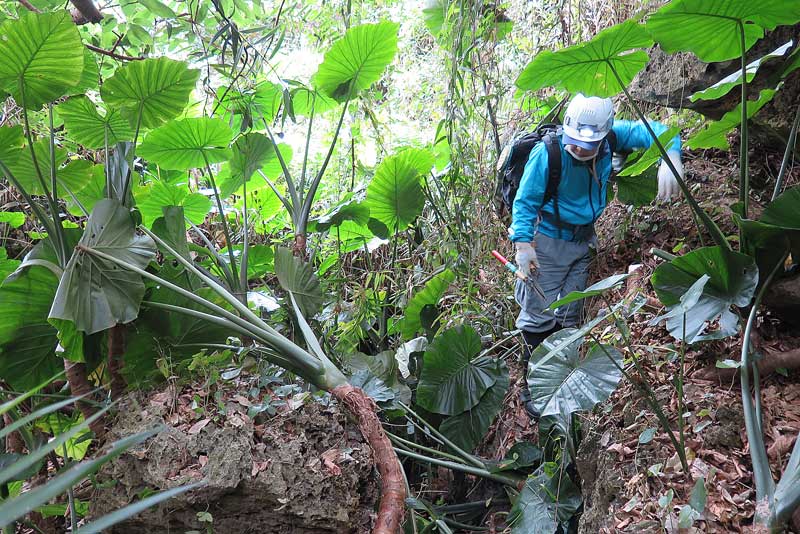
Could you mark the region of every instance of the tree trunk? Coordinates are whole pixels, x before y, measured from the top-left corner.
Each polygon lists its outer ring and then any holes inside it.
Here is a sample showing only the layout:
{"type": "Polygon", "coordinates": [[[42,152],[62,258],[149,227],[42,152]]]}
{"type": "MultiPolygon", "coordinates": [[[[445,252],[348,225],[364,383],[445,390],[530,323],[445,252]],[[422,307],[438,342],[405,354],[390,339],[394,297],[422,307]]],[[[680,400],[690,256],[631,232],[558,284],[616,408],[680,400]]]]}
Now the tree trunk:
{"type": "MultiPolygon", "coordinates": [[[[80,397],[88,394],[93,390],[89,382],[85,363],[75,362],[65,359],[64,364],[67,379],[73,397],[80,397]]],[[[104,418],[100,417],[88,426],[98,439],[105,434],[104,422],[104,418]]],[[[81,400],[76,402],[76,405],[83,415],[84,419],[88,419],[94,414],[94,410],[91,404],[81,400]]]]}
{"type": "Polygon", "coordinates": [[[122,374],[124,363],[123,359],[125,351],[126,334],[127,326],[122,324],[118,324],[108,330],[108,361],[107,365],[110,379],[111,397],[114,400],[120,399],[125,392],[127,385],[122,374]]]}
{"type": "Polygon", "coordinates": [[[376,523],[371,534],[396,534],[399,530],[404,511],[406,493],[403,472],[398,458],[391,444],[382,427],[377,415],[377,406],[362,390],[349,384],[345,384],[335,388],[330,392],[356,417],[360,431],[373,450],[373,459],[381,477],[381,494],[376,523]]]}

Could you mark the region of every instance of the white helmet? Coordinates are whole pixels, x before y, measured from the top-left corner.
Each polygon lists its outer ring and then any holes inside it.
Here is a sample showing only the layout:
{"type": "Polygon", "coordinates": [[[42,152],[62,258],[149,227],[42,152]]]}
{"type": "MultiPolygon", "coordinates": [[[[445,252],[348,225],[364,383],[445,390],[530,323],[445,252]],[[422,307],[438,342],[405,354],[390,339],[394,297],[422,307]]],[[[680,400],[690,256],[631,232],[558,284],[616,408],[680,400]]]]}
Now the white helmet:
{"type": "Polygon", "coordinates": [[[613,124],[614,113],[613,104],[610,98],[601,98],[593,96],[588,97],[578,93],[570,102],[566,110],[563,125],[563,132],[569,139],[564,139],[564,144],[576,144],[590,150],[596,148],[599,143],[610,131],[613,124]]]}

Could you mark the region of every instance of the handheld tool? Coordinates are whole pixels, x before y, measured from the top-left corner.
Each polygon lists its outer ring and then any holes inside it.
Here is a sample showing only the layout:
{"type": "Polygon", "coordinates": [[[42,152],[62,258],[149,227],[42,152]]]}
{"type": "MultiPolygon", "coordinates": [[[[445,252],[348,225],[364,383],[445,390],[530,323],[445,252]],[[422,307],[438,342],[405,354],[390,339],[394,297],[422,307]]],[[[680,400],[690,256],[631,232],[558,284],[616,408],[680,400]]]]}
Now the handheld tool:
{"type": "Polygon", "coordinates": [[[528,277],[514,264],[502,255],[496,250],[492,250],[491,253],[501,264],[518,278],[524,282],[537,293],[543,301],[545,298],[544,292],[534,277],[528,277]]]}

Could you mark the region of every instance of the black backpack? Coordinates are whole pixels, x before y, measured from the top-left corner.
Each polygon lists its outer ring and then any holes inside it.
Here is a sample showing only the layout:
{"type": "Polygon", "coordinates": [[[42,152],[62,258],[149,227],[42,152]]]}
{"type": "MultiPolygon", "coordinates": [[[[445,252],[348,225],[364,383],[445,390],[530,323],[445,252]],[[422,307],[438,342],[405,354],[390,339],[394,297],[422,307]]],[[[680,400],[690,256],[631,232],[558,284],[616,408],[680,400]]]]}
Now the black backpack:
{"type": "MultiPolygon", "coordinates": [[[[554,198],[554,213],[556,221],[560,221],[558,205],[558,190],[561,178],[561,152],[557,134],[558,126],[550,123],[541,125],[534,130],[514,139],[504,147],[497,164],[497,183],[495,195],[500,201],[498,205],[499,214],[501,218],[510,217],[516,195],[530,152],[537,143],[544,142],[548,155],[548,179],[542,205],[546,204],[554,198]]],[[[615,152],[616,144],[616,137],[612,129],[606,137],[609,143],[611,152],[615,152]]]]}

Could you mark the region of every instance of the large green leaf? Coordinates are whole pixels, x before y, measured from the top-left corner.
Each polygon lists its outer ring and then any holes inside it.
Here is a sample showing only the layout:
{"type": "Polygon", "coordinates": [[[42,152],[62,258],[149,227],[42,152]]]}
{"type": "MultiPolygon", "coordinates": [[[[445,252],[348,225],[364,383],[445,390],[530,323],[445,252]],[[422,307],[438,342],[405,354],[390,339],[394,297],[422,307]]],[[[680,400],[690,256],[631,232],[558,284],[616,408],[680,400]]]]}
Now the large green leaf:
{"type": "MultiPolygon", "coordinates": [[[[23,130],[21,125],[0,127],[0,161],[7,166],[12,166],[19,158],[22,152],[21,149],[24,143],[23,130]]],[[[0,175],[2,171],[0,168],[0,175]]]]}
{"type": "Polygon", "coordinates": [[[785,191],[766,207],[760,219],[763,223],[789,230],[800,231],[800,186],[795,186],[785,191]]]}
{"type": "Polygon", "coordinates": [[[254,173],[265,166],[273,159],[278,160],[273,144],[265,135],[258,133],[248,133],[238,138],[233,146],[230,162],[230,177],[223,182],[219,184],[220,194],[224,197],[229,196],[240,188],[244,183],[249,182],[254,173]]]}
{"type": "MultiPolygon", "coordinates": [[[[186,224],[183,206],[164,206],[162,209],[162,216],[156,219],[152,225],[152,231],[180,256],[189,261],[192,260],[190,253],[186,235],[186,224]]],[[[166,256],[172,256],[169,251],[159,246],[160,251],[166,256]]]]}
{"type": "MultiPolygon", "coordinates": [[[[270,142],[271,148],[261,152],[261,140],[257,137],[248,141],[248,147],[239,147],[250,152],[236,162],[235,145],[234,143],[234,154],[230,162],[222,165],[220,171],[216,177],[217,186],[222,197],[227,197],[232,194],[243,195],[243,178],[245,169],[244,165],[248,162],[253,162],[257,159],[261,160],[262,166],[253,169],[253,173],[260,170],[267,178],[273,181],[284,173],[274,147],[270,142]]],[[[253,192],[262,189],[271,189],[265,180],[261,176],[252,173],[247,182],[247,192],[253,192]]],[[[292,149],[288,144],[280,143],[276,146],[284,161],[288,166],[292,158],[292,149]]],[[[261,134],[247,134],[251,135],[257,135],[261,138],[261,134]]],[[[252,203],[248,201],[248,207],[252,203]]]]}
{"type": "Polygon", "coordinates": [[[552,310],[573,302],[600,295],[620,286],[624,280],[628,278],[629,274],[622,273],[610,276],[593,284],[584,290],[574,291],[568,294],[562,298],[552,303],[547,309],[552,310]]]}
{"type": "Polygon", "coordinates": [[[304,316],[311,318],[319,311],[324,301],[324,296],[318,279],[311,264],[303,261],[292,254],[291,250],[284,247],[275,247],[274,268],[280,284],[285,290],[294,294],[304,316]]]}
{"type": "MultiPolygon", "coordinates": [[[[266,274],[274,272],[274,252],[273,247],[266,245],[258,245],[248,244],[248,257],[247,274],[248,280],[253,280],[263,278],[266,274]]],[[[238,266],[241,264],[241,260],[243,245],[233,245],[233,254],[238,266]]],[[[222,261],[228,263],[227,247],[220,250],[220,257],[222,261]]]]}
{"type": "Polygon", "coordinates": [[[476,406],[486,391],[497,382],[496,362],[489,355],[472,359],[479,354],[481,347],[480,337],[471,326],[466,325],[452,328],[439,334],[425,352],[422,371],[417,389],[417,403],[430,412],[446,415],[457,415],[476,406]]]}
{"type": "Polygon", "coordinates": [[[455,281],[455,274],[449,268],[432,278],[425,284],[424,288],[415,294],[409,302],[405,309],[403,318],[399,327],[404,339],[411,339],[422,327],[421,316],[423,308],[427,306],[436,306],[446,290],[455,281]]]}
{"type": "MultiPolygon", "coordinates": [[[[686,312],[685,338],[687,343],[728,336],[736,333],[738,325],[737,317],[730,310],[731,306],[743,307],[749,305],[758,282],[758,270],[752,257],[745,254],[723,250],[719,247],[703,247],[659,266],[652,275],[651,280],[660,300],[669,308],[679,305],[681,297],[705,274],[710,277],[698,302],[686,312]],[[706,334],[708,324],[719,320],[719,330],[706,334]]],[[[668,320],[667,327],[674,337],[681,339],[683,335],[683,315],[668,320]]]]}
{"type": "MultiPolygon", "coordinates": [[[[94,165],[89,161],[79,159],[75,160],[68,158],[66,149],[55,146],[55,155],[57,182],[60,187],[66,187],[73,193],[80,191],[90,183],[92,179],[94,165]],[[61,164],[67,160],[66,166],[61,164]]],[[[35,195],[45,194],[30,151],[26,146],[18,154],[14,163],[8,165],[11,172],[28,194],[35,195]]],[[[34,150],[38,167],[41,173],[48,190],[51,186],[50,148],[48,139],[41,139],[34,142],[34,150]]],[[[60,190],[58,197],[70,197],[64,190],[60,190]]]]}
{"type": "MultiPolygon", "coordinates": [[[[18,268],[21,262],[18,260],[12,258],[8,258],[6,248],[0,247],[0,284],[12,273],[18,268]]],[[[0,213],[0,221],[2,221],[2,215],[6,215],[8,212],[4,213],[0,213]]],[[[24,214],[23,219],[24,221],[24,214]]]]}
{"type": "MultiPolygon", "coordinates": [[[[634,164],[626,166],[619,174],[621,176],[636,176],[640,175],[661,159],[661,154],[657,146],[654,142],[639,158],[634,164]]],[[[670,143],[671,139],[678,135],[680,130],[678,127],[671,127],[658,136],[660,143],[668,150],[671,148],[670,143]]]]}
{"type": "Polygon", "coordinates": [[[471,452],[483,439],[492,423],[502,409],[505,396],[509,386],[509,376],[508,369],[504,361],[500,359],[496,363],[495,377],[497,381],[484,394],[476,406],[460,414],[447,418],[441,425],[439,429],[444,435],[459,447],[471,452]]]}
{"type": "Polygon", "coordinates": [[[346,221],[352,221],[359,225],[364,226],[368,224],[370,215],[370,210],[367,204],[348,193],[341,201],[328,210],[325,214],[314,220],[310,221],[309,228],[310,232],[316,231],[321,232],[328,230],[332,227],[339,227],[346,221]]]}
{"type": "Polygon", "coordinates": [[[560,469],[558,465],[553,463],[548,463],[543,465],[528,477],[522,490],[516,500],[509,516],[509,522],[512,527],[512,534],[551,534],[557,531],[562,523],[566,523],[575,513],[583,502],[579,488],[575,486],[564,469],[560,469]]]}
{"type": "Polygon", "coordinates": [[[765,208],[759,220],[743,219],[734,207],[733,219],[741,229],[744,240],[745,247],[742,251],[755,258],[759,269],[761,283],[777,264],[781,261],[787,249],[792,252],[793,257],[800,255],[800,186],[796,186],[787,190],[780,195],[765,208]]]}
{"type": "MultiPolygon", "coordinates": [[[[689,139],[686,144],[688,148],[694,149],[705,148],[718,148],[726,151],[730,148],[727,137],[728,132],[737,127],[741,124],[741,102],[736,108],[728,112],[718,121],[709,122],[706,126],[689,139]]],[[[759,94],[758,100],[754,101],[749,101],[747,105],[747,112],[748,118],[752,118],[758,111],[772,99],[777,91],[772,89],[764,89],[759,94]]]]}
{"type": "Polygon", "coordinates": [[[140,275],[103,258],[89,254],[85,249],[96,250],[143,269],[155,256],[156,247],[149,237],[136,235],[136,228],[130,211],[114,200],[105,199],[97,203],[88,221],[84,234],[66,267],[53,302],[49,317],[74,322],[78,330],[90,334],[133,321],[138,316],[139,306],[144,294],[144,284],[140,275]]]}
{"type": "Polygon", "coordinates": [[[84,48],[83,52],[84,62],[80,80],[75,86],[70,87],[67,94],[71,96],[75,95],[79,95],[91,90],[97,90],[100,79],[100,73],[98,64],[96,58],[96,54],[87,48],[84,48]]]}
{"type": "Polygon", "coordinates": [[[384,224],[393,233],[403,230],[421,213],[425,203],[425,199],[420,181],[420,176],[430,171],[433,165],[433,156],[429,151],[418,149],[406,149],[383,160],[378,167],[372,180],[368,186],[366,202],[370,209],[371,216],[384,224]]]}
{"type": "Polygon", "coordinates": [[[4,281],[0,287],[0,376],[15,389],[22,391],[41,383],[63,369],[63,364],[60,358],[56,357],[55,351],[58,341],[55,329],[46,320],[58,283],[58,279],[53,272],[43,266],[32,266],[22,269],[4,281]]]}
{"type": "Polygon", "coordinates": [[[315,87],[323,94],[339,101],[345,101],[380,79],[383,72],[393,59],[397,50],[397,42],[398,24],[391,22],[382,22],[375,24],[365,24],[350,28],[342,38],[335,42],[326,54],[313,79],[315,87]]]}
{"type": "MultiPolygon", "coordinates": [[[[720,98],[728,93],[735,87],[741,85],[741,70],[737,69],[732,73],[706,89],[697,92],[691,95],[690,101],[695,102],[699,100],[715,100],[720,98]]],[[[775,50],[748,64],[746,68],[746,79],[748,84],[752,81],[761,65],[771,60],[784,57],[792,44],[791,40],[775,50]]]]}
{"type": "Polygon", "coordinates": [[[535,90],[548,86],[557,86],[573,92],[579,92],[602,97],[612,96],[621,91],[622,87],[613,72],[614,69],[621,79],[622,83],[627,86],[648,61],[648,54],[641,50],[631,50],[650,47],[652,41],[643,27],[633,20],[602,30],[592,40],[554,52],[546,50],[539,53],[526,67],[516,81],[516,86],[523,90],[535,90]]]}
{"type": "Polygon", "coordinates": [[[757,40],[764,36],[764,29],[771,30],[780,25],[791,25],[800,21],[800,3],[783,0],[762,0],[755,2],[748,0],[674,0],[663,7],[649,18],[646,25],[647,30],[666,52],[691,51],[704,62],[718,62],[740,57],[744,51],[741,48],[741,30],[744,30],[745,50],[749,49],[757,40]]]}
{"type": "Polygon", "coordinates": [[[296,116],[310,116],[313,108],[314,115],[318,116],[338,106],[337,101],[320,93],[304,87],[300,88],[292,91],[292,110],[296,116]]]}
{"type": "Polygon", "coordinates": [[[56,109],[63,120],[69,136],[84,147],[94,149],[103,148],[107,142],[109,147],[113,147],[117,142],[132,140],[134,135],[129,123],[118,111],[109,111],[104,114],[100,114],[95,104],[85,95],[73,97],[58,105],[56,109]]]}
{"type": "Polygon", "coordinates": [[[184,62],[162,57],[130,62],[116,71],[114,75],[103,84],[101,91],[102,99],[109,107],[126,109],[132,125],[136,125],[141,111],[141,127],[153,128],[178,115],[186,106],[200,74],[199,70],[190,70],[184,62]]]}
{"type": "Polygon", "coordinates": [[[58,12],[37,14],[23,11],[18,20],[7,19],[0,26],[0,89],[10,93],[18,105],[23,105],[29,109],[37,109],[61,96],[80,81],[84,63],[84,50],[79,33],[68,12],[63,10],[58,12]]]}
{"type": "MultiPolygon", "coordinates": [[[[578,339],[570,344],[556,356],[541,364],[534,370],[529,367],[527,380],[533,403],[542,416],[554,415],[568,421],[571,414],[580,411],[589,411],[597,404],[605,400],[614,390],[623,375],[619,369],[623,364],[621,352],[612,347],[592,344],[583,360],[580,349],[584,339],[578,339]]],[[[532,353],[530,362],[534,365],[551,351],[552,347],[563,342],[578,330],[569,328],[558,332],[550,336],[532,353]]]]}
{"type": "Polygon", "coordinates": [[[194,168],[205,168],[207,164],[216,163],[229,159],[231,155],[229,147],[233,134],[230,128],[219,119],[202,117],[171,121],[149,133],[139,148],[138,154],[147,160],[157,164],[162,168],[176,170],[186,170],[194,168]]]}
{"type": "Polygon", "coordinates": [[[211,208],[211,202],[209,198],[199,193],[191,193],[186,186],[178,186],[158,181],[147,187],[139,189],[135,192],[138,207],[142,216],[142,222],[149,227],[156,219],[162,215],[162,208],[168,206],[182,206],[187,219],[194,224],[200,224],[209,212],[211,208]]]}
{"type": "Polygon", "coordinates": [[[654,172],[646,172],[645,174],[637,176],[618,176],[615,180],[617,187],[617,198],[620,203],[636,207],[648,205],[656,198],[658,187],[657,178],[654,172]]]}

